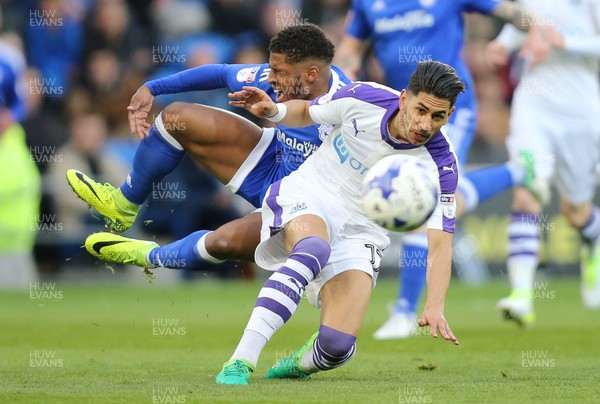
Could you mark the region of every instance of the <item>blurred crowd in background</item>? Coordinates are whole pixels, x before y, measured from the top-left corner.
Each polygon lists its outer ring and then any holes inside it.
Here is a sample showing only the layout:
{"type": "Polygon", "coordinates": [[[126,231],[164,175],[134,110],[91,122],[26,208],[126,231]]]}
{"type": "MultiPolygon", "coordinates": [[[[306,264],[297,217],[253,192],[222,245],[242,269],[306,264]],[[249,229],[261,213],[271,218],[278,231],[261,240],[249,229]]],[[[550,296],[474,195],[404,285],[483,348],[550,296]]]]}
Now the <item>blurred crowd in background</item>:
{"type": "MultiPolygon", "coordinates": [[[[350,0],[0,0],[1,21],[0,36],[2,44],[21,50],[26,62],[21,88],[26,104],[25,118],[21,122],[26,135],[26,148],[39,173],[22,171],[9,157],[0,137],[0,171],[3,184],[0,189],[0,235],[4,240],[0,245],[0,264],[15,262],[15,255],[25,255],[33,247],[35,266],[42,279],[66,272],[73,268],[100,266],[80,248],[86,235],[102,229],[102,221],[92,216],[83,202],[77,199],[68,187],[64,175],[67,168],[75,168],[118,186],[127,175],[138,140],[129,131],[126,108],[133,93],[146,81],[200,65],[216,63],[263,63],[268,61],[268,40],[286,25],[310,22],[322,27],[335,45],[342,37],[350,0]],[[18,221],[17,209],[23,210],[22,238],[5,223],[18,221]],[[13,190],[7,190],[10,181],[15,182],[13,190]],[[33,191],[41,184],[40,195],[33,191]]],[[[200,228],[213,228],[246,212],[244,207],[208,175],[187,158],[181,167],[155,187],[137,227],[133,231],[146,238],[172,241],[200,228]]],[[[467,45],[464,52],[477,84],[480,112],[477,138],[472,162],[505,161],[504,143],[507,127],[511,89],[510,71],[497,72],[490,69],[482,58],[484,44],[496,35],[501,26],[494,19],[470,14],[467,18],[467,45]]],[[[229,109],[225,90],[156,97],[152,117],[174,100],[202,103],[229,109]]],[[[386,82],[375,59],[365,58],[361,79],[386,82]]],[[[217,272],[222,276],[251,276],[251,267],[235,263],[217,272]]]]}

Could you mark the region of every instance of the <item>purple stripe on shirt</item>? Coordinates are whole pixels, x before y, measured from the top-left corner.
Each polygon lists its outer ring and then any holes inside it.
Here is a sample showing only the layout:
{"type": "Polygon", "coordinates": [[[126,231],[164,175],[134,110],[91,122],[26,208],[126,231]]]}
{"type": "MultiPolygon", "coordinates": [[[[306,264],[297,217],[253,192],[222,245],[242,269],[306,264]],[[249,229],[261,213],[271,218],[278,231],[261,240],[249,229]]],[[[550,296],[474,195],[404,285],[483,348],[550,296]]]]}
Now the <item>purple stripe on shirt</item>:
{"type": "Polygon", "coordinates": [[[259,297],[256,302],[255,307],[262,307],[276,314],[281,317],[284,323],[288,321],[292,314],[287,307],[276,301],[270,298],[266,297],[259,297]]]}
{"type": "Polygon", "coordinates": [[[425,146],[432,158],[438,168],[439,179],[440,183],[440,189],[442,194],[454,194],[456,190],[457,186],[459,170],[455,154],[452,152],[450,144],[446,137],[441,132],[437,132],[430,141],[425,144],[425,146]]]}
{"type": "Polygon", "coordinates": [[[280,292],[290,298],[297,305],[300,301],[301,297],[296,290],[280,282],[270,279],[268,279],[265,283],[263,287],[274,289],[280,292]]]}
{"type": "Polygon", "coordinates": [[[273,222],[271,226],[271,236],[279,232],[282,221],[282,207],[278,204],[276,199],[280,192],[281,180],[279,180],[271,185],[266,199],[266,203],[273,213],[274,217],[273,222]]]}

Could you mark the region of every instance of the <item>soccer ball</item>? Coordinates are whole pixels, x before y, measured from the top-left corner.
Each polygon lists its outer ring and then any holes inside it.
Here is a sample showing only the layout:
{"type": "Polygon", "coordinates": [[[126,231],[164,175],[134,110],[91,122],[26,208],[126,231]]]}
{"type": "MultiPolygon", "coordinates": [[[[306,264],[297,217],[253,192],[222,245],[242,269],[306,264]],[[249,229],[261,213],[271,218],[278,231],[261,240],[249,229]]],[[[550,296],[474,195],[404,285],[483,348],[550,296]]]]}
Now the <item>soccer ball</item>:
{"type": "Polygon", "coordinates": [[[362,206],[367,216],[381,226],[392,231],[404,232],[416,229],[425,223],[433,213],[438,200],[438,180],[418,158],[407,155],[396,154],[385,157],[375,164],[366,174],[363,181],[362,200],[362,206]]]}

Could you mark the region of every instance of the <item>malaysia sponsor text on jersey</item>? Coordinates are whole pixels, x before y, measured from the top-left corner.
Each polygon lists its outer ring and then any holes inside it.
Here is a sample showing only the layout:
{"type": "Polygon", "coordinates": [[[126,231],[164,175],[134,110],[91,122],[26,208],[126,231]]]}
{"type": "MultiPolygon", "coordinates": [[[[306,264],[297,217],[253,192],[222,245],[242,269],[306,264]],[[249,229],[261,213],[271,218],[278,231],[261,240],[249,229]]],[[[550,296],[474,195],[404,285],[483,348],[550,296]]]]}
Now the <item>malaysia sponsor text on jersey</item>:
{"type": "Polygon", "coordinates": [[[293,149],[302,153],[303,157],[306,158],[318,150],[319,146],[313,143],[306,141],[300,141],[294,137],[287,137],[283,131],[277,131],[277,139],[281,142],[293,149]]]}

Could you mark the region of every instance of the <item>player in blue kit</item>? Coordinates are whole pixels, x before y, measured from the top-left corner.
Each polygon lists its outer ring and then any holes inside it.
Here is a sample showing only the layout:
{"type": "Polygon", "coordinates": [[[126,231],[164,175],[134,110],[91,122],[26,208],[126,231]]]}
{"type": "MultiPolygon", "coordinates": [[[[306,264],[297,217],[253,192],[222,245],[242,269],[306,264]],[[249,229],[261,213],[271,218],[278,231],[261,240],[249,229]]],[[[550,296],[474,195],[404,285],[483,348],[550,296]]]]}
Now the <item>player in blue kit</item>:
{"type": "Polygon", "coordinates": [[[266,374],[268,379],[305,378],[314,373],[338,368],[348,362],[356,353],[356,342],[378,274],[380,253],[390,244],[387,231],[368,219],[361,207],[362,180],[367,169],[386,156],[402,154],[417,157],[439,182],[439,202],[427,224],[430,247],[427,286],[427,302],[418,323],[422,326],[429,325],[431,335],[459,344],[444,316],[444,304],[450,277],[455,211],[454,195],[459,173],[443,169],[457,163],[453,148],[442,128],[454,111],[453,103],[465,87],[453,68],[440,62],[430,61],[419,63],[406,88],[400,92],[375,83],[357,82],[348,84],[333,95],[325,94],[312,102],[296,100],[275,104],[263,91],[252,86],[232,95],[232,105],[243,107],[256,115],[292,126],[312,125],[316,122],[335,124],[335,129],[317,152],[296,171],[271,186],[263,202],[261,242],[256,251],[256,262],[262,267],[274,272],[264,284],[238,346],[215,380],[219,384],[247,384],[263,348],[273,334],[292,317],[305,290],[309,301],[321,309],[320,328],[298,351],[276,363],[266,374]]]}
{"type": "MultiPolygon", "coordinates": [[[[142,140],[137,149],[131,172],[120,188],[99,184],[76,170],[67,171],[67,179],[77,194],[102,214],[108,226],[117,231],[124,231],[131,226],[141,205],[152,190],[153,182],[159,181],[176,167],[187,153],[230,189],[257,207],[261,205],[264,194],[269,185],[293,171],[316,150],[332,129],[332,125],[316,124],[307,128],[291,128],[279,125],[275,128],[261,128],[241,117],[230,112],[198,104],[174,103],[164,109],[151,128],[145,121],[154,97],[161,94],[228,87],[234,92],[246,85],[254,85],[266,91],[273,100],[280,102],[292,99],[312,99],[324,93],[332,93],[350,81],[339,69],[330,65],[335,48],[316,25],[306,24],[285,28],[271,40],[269,64],[255,65],[207,65],[149,82],[134,94],[129,109],[130,127],[142,140]]],[[[184,263],[186,269],[193,269],[203,262],[220,262],[225,259],[253,260],[255,248],[259,240],[261,220],[259,213],[253,213],[245,217],[226,224],[213,232],[201,230],[171,244],[158,248],[156,243],[129,239],[109,233],[100,233],[90,236],[86,245],[89,253],[108,261],[129,263],[145,267],[156,267],[167,261],[166,257],[179,257],[173,265],[184,263]],[[106,246],[100,250],[98,241],[106,246]]]]}
{"type": "MultiPolygon", "coordinates": [[[[424,60],[438,60],[453,66],[466,84],[466,92],[456,100],[456,109],[445,128],[458,156],[459,165],[464,164],[475,133],[476,117],[476,104],[474,84],[468,69],[461,56],[464,39],[463,12],[477,12],[495,16],[523,30],[528,30],[532,25],[534,15],[515,3],[497,0],[459,0],[455,1],[423,0],[391,1],[387,0],[353,0],[345,35],[338,47],[336,62],[353,80],[358,77],[364,41],[369,40],[373,42],[375,53],[384,71],[388,86],[397,89],[404,88],[417,63],[424,60]]],[[[416,308],[425,284],[425,258],[427,254],[427,242],[425,232],[416,232],[403,236],[404,246],[400,264],[401,288],[392,316],[373,336],[379,339],[404,338],[414,333],[416,322],[416,308]]],[[[529,166],[523,167],[515,162],[466,173],[459,179],[458,214],[475,209],[478,204],[503,191],[518,185],[529,187],[541,199],[546,199],[545,189],[539,189],[531,174],[533,169],[529,166]]],[[[532,41],[531,50],[541,54],[542,59],[549,46],[532,41]]],[[[541,28],[537,27],[531,31],[531,37],[539,36],[541,28]]]]}

